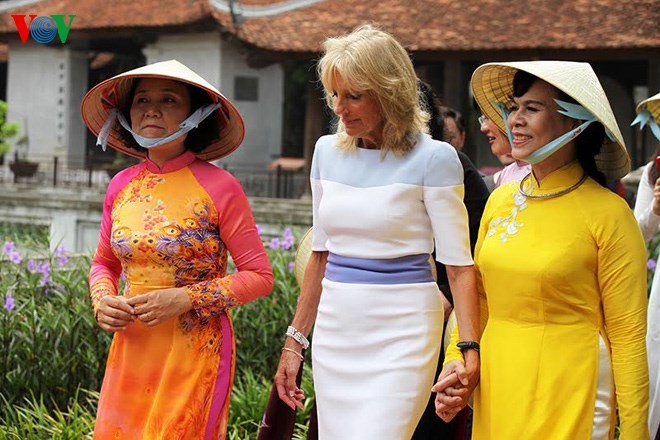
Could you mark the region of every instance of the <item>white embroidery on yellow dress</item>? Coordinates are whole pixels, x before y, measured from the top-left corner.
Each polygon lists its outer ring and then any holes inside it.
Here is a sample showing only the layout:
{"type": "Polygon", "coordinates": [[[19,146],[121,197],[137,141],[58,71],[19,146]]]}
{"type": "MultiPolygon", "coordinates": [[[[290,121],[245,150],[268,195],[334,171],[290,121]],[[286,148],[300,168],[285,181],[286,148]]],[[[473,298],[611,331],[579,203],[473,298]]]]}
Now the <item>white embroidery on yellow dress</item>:
{"type": "Polygon", "coordinates": [[[504,217],[499,217],[495,218],[490,221],[487,236],[490,237],[499,231],[499,237],[502,242],[507,242],[508,240],[507,236],[516,234],[520,228],[524,226],[524,223],[518,222],[517,217],[518,213],[527,207],[526,200],[527,199],[524,195],[517,191],[512,194],[515,206],[512,208],[510,216],[504,217]]]}

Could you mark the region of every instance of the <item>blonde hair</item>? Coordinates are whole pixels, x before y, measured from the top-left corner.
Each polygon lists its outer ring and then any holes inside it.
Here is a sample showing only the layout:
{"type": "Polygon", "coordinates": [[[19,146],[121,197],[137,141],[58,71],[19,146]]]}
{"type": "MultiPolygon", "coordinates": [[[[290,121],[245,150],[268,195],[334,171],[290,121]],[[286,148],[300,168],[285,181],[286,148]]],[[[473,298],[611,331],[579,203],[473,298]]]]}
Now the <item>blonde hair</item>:
{"type": "MultiPolygon", "coordinates": [[[[324,53],[317,66],[319,77],[323,85],[328,106],[333,109],[333,92],[336,80],[335,75],[339,74],[354,92],[370,94],[376,98],[380,106],[384,119],[382,152],[384,156],[389,151],[401,155],[411,150],[417,141],[420,133],[428,133],[427,123],[430,117],[420,104],[420,92],[417,79],[411,59],[405,49],[388,33],[365,24],[344,37],[328,38],[323,44],[324,53]]],[[[347,134],[343,123],[339,120],[337,127],[338,146],[346,151],[354,151],[358,145],[358,139],[347,134]]]]}

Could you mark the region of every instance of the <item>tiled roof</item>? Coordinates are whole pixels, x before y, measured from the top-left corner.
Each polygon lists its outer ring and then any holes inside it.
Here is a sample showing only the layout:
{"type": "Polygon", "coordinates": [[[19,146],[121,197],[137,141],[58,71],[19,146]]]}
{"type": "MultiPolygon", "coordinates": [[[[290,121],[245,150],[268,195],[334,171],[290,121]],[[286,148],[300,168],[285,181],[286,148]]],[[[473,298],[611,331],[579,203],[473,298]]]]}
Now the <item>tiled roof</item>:
{"type": "Polygon", "coordinates": [[[230,13],[226,12],[227,0],[44,0],[0,13],[0,39],[17,36],[15,25],[9,14],[77,14],[71,32],[72,39],[78,31],[100,29],[131,28],[138,32],[137,28],[182,27],[191,30],[193,24],[215,20],[224,31],[234,34],[244,42],[262,49],[279,52],[318,52],[325,37],[343,34],[366,22],[376,23],[392,33],[412,51],[466,51],[528,49],[599,49],[660,48],[660,8],[658,0],[528,0],[524,2],[505,0],[327,0],[318,1],[288,0],[240,0],[245,15],[239,27],[235,27],[230,13]],[[273,15],[259,16],[259,10],[268,6],[298,4],[306,6],[273,15]]]}
{"type": "MultiPolygon", "coordinates": [[[[239,38],[261,48],[278,51],[318,51],[321,43],[326,37],[342,34],[365,22],[374,22],[391,32],[411,50],[446,51],[460,51],[545,48],[556,49],[660,48],[660,5],[657,0],[622,1],[618,0],[527,0],[523,2],[507,0],[481,0],[471,1],[449,0],[328,0],[308,7],[271,17],[245,19],[236,33],[239,38]]],[[[233,29],[229,15],[214,12],[218,21],[225,27],[233,29]]]]}

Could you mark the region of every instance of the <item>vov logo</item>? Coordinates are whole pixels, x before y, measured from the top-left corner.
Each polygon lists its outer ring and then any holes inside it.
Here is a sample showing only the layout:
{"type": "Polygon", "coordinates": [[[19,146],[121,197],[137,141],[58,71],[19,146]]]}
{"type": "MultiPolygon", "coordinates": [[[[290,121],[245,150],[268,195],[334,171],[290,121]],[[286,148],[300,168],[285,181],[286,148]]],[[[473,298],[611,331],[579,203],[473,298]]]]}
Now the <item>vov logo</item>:
{"type": "Polygon", "coordinates": [[[25,44],[28,38],[28,33],[35,42],[43,44],[49,43],[58,35],[62,44],[66,43],[75,15],[68,14],[69,21],[67,26],[65,23],[65,15],[36,16],[38,15],[15,14],[17,15],[11,15],[15,23],[21,42],[25,44]],[[26,23],[25,16],[29,17],[30,23],[26,23]]]}

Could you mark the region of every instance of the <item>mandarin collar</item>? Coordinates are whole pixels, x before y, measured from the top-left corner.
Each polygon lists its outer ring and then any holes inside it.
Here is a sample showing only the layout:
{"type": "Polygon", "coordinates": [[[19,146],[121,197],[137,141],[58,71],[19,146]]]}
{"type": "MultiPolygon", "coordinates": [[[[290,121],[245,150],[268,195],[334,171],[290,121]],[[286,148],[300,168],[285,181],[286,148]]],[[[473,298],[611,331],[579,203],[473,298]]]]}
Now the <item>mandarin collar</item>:
{"type": "Polygon", "coordinates": [[[188,150],[176,157],[168,160],[160,167],[155,163],[147,157],[145,161],[147,169],[152,173],[159,174],[163,174],[173,172],[181,169],[191,164],[196,159],[196,155],[188,150]]]}
{"type": "Polygon", "coordinates": [[[566,188],[574,184],[582,178],[585,172],[580,164],[576,159],[568,164],[552,172],[546,176],[539,182],[533,174],[530,180],[531,187],[535,190],[535,193],[541,194],[545,191],[549,191],[566,188]]]}

